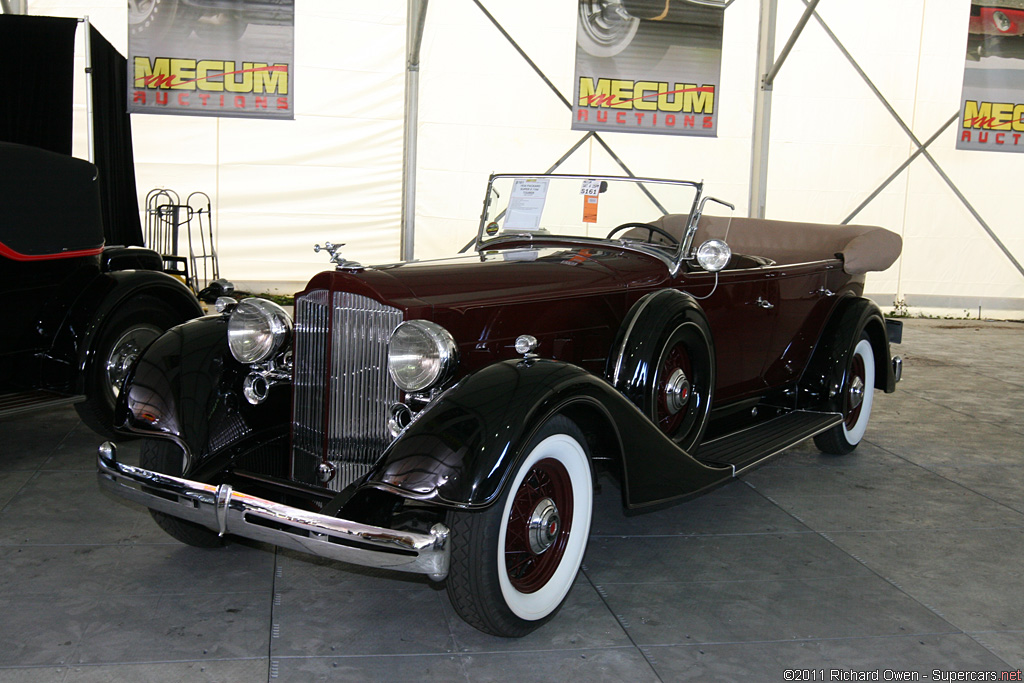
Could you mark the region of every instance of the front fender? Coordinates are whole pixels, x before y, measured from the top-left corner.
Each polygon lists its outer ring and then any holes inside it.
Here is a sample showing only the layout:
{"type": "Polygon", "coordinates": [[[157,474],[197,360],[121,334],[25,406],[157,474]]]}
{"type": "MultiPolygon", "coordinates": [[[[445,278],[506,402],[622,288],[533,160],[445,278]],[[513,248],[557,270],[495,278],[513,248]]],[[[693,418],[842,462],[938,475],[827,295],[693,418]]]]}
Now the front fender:
{"type": "Polygon", "coordinates": [[[127,377],[116,409],[115,422],[121,429],[140,435],[173,439],[185,450],[189,472],[195,471],[207,456],[258,432],[279,431],[289,420],[289,384],[273,386],[267,401],[255,407],[243,399],[240,387],[249,368],[235,361],[227,346],[227,316],[207,316],[176,326],[154,341],[140,357],[127,377]]]}
{"type": "Polygon", "coordinates": [[[552,360],[510,361],[493,364],[463,379],[419,415],[390,446],[362,486],[391,491],[408,498],[428,501],[449,507],[480,508],[490,505],[499,497],[518,461],[526,455],[522,450],[547,418],[559,412],[572,417],[588,435],[588,441],[622,465],[624,503],[629,507],[643,506],[698,493],[728,477],[731,470],[709,467],[692,458],[666,437],[630,402],[603,380],[576,366],[552,360]]]}

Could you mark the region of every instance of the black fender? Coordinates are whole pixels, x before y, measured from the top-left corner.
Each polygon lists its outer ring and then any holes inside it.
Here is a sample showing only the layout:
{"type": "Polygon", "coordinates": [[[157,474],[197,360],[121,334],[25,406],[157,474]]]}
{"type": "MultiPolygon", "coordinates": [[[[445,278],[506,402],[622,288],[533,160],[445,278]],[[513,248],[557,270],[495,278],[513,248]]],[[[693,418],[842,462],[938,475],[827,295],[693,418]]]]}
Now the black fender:
{"type": "Polygon", "coordinates": [[[587,436],[593,456],[613,458],[621,463],[624,502],[628,508],[650,505],[701,492],[731,476],[731,469],[707,467],[684,452],[654,426],[638,408],[601,378],[569,363],[541,359],[499,362],[467,376],[424,409],[387,450],[361,486],[393,492],[405,498],[427,501],[447,507],[483,508],[497,500],[534,434],[549,417],[561,412],[577,423],[587,436]]]}
{"type": "Polygon", "coordinates": [[[841,412],[843,408],[840,390],[844,383],[850,352],[863,331],[867,333],[871,343],[876,367],[875,387],[891,394],[895,389],[895,377],[884,316],[878,306],[869,299],[850,295],[839,301],[824,328],[805,370],[798,383],[799,389],[798,399],[800,408],[841,412]]]}
{"type": "Polygon", "coordinates": [[[162,271],[164,267],[162,256],[154,250],[136,246],[108,246],[103,249],[101,256],[101,269],[106,272],[136,269],[155,271],[162,271]]]}
{"type": "Polygon", "coordinates": [[[53,345],[53,356],[63,357],[76,368],[78,375],[75,389],[79,394],[85,391],[85,371],[95,354],[96,344],[113,312],[131,298],[141,294],[154,296],[170,306],[177,314],[181,322],[203,315],[203,310],[195,296],[181,281],[162,272],[146,270],[125,270],[99,274],[77,299],[66,317],[53,345]]]}
{"type": "Polygon", "coordinates": [[[115,425],[121,430],[143,436],[169,438],[183,447],[188,462],[186,471],[193,475],[211,454],[246,437],[280,431],[289,424],[290,382],[272,386],[267,401],[257,406],[250,405],[242,396],[241,385],[250,368],[233,359],[227,344],[227,315],[211,315],[176,326],[154,341],[140,357],[127,376],[115,412],[115,425]]]}

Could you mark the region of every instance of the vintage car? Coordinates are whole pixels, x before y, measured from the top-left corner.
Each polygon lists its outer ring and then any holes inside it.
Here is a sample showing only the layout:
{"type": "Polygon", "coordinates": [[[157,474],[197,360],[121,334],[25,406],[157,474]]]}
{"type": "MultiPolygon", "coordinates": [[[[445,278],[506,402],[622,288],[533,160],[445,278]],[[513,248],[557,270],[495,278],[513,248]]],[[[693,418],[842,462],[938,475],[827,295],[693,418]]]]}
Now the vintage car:
{"type": "Polygon", "coordinates": [[[970,12],[967,59],[978,62],[981,58],[994,56],[1015,59],[1024,59],[1024,0],[972,0],[970,12]]]}
{"type": "Polygon", "coordinates": [[[204,313],[195,295],[180,281],[162,272],[164,262],[158,253],[145,248],[105,245],[96,167],[86,161],[29,146],[0,142],[0,210],[0,288],[5,300],[4,330],[0,337],[0,417],[73,401],[84,422],[100,434],[113,436],[113,406],[125,374],[139,352],[168,328],[204,313]]]}
{"type": "Polygon", "coordinates": [[[615,57],[631,45],[643,25],[649,30],[663,26],[675,40],[686,34],[686,42],[693,46],[699,45],[702,34],[721,36],[725,9],[728,3],[723,0],[579,0],[577,26],[577,44],[587,53],[595,57],[615,57]]]}
{"type": "Polygon", "coordinates": [[[162,38],[168,35],[177,39],[187,38],[193,30],[200,36],[231,41],[236,40],[242,36],[250,23],[269,25],[292,25],[294,17],[294,0],[246,0],[242,3],[235,0],[128,0],[128,22],[130,35],[162,38]]]}
{"type": "Polygon", "coordinates": [[[900,377],[901,361],[890,355],[890,342],[899,331],[863,293],[865,271],[886,269],[900,254],[900,237],[879,227],[800,224],[730,217],[727,205],[702,195],[702,183],[616,177],[492,175],[472,252],[448,259],[366,267],[345,259],[329,244],[336,269],[316,275],[295,298],[295,318],[264,299],[220,300],[221,313],[175,327],[152,344],[129,373],[119,410],[125,431],[145,437],[139,467],[120,462],[112,442],[100,446],[98,481],[109,491],[149,507],[158,524],[184,543],[215,547],[234,534],[355,564],[422,573],[443,581],[456,611],[475,628],[502,636],[523,636],[552,617],[566,598],[581,565],[591,523],[595,469],[619,479],[625,508],[647,508],[707,492],[806,438],[833,454],[850,453],[866,433],[875,388],[890,393],[900,377]]]}

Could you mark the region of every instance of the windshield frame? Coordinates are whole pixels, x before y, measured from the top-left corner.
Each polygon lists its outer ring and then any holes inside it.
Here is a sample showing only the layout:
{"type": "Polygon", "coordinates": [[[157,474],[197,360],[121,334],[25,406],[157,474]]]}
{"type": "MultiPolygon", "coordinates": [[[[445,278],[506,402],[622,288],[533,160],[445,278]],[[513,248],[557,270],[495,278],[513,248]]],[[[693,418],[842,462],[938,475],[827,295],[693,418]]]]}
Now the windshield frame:
{"type": "Polygon", "coordinates": [[[476,237],[473,243],[474,250],[478,252],[499,247],[506,243],[520,244],[524,241],[537,244],[556,243],[560,244],[569,243],[592,246],[596,244],[609,245],[654,256],[665,262],[673,272],[677,270],[681,262],[690,256],[692,238],[702,207],[703,182],[642,177],[576,174],[557,174],[493,173],[489,177],[476,237]],[[689,187],[695,190],[686,231],[673,252],[648,243],[620,238],[614,239],[539,234],[526,232],[503,235],[488,239],[484,238],[486,222],[499,218],[488,216],[494,182],[499,179],[520,179],[547,178],[565,180],[594,180],[632,183],[638,185],[651,201],[653,206],[662,212],[666,211],[644,185],[669,185],[689,187]]]}

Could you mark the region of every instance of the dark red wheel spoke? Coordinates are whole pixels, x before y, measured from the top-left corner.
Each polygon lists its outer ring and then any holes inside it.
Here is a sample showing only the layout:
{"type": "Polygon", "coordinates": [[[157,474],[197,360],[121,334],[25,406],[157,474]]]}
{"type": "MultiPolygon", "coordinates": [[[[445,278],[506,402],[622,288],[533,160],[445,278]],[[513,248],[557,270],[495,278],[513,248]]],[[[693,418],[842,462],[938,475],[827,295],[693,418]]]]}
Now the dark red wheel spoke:
{"type": "Polygon", "coordinates": [[[693,374],[691,361],[684,343],[676,343],[663,358],[658,374],[658,381],[656,387],[658,425],[662,432],[671,436],[675,433],[684,422],[689,412],[688,406],[674,413],[669,409],[666,391],[671,376],[677,370],[682,370],[685,376],[692,381],[693,374]]]}
{"type": "Polygon", "coordinates": [[[506,527],[505,542],[505,568],[510,581],[517,590],[524,593],[532,593],[543,587],[550,579],[560,564],[570,532],[573,508],[573,497],[570,477],[564,466],[556,459],[548,458],[534,463],[515,493],[506,527]],[[560,525],[557,537],[543,552],[534,552],[530,544],[529,525],[536,506],[546,500],[553,502],[559,513],[560,525]]]}
{"type": "Polygon", "coordinates": [[[865,386],[866,378],[866,370],[863,357],[855,353],[846,385],[844,389],[846,394],[845,399],[845,404],[847,408],[846,415],[844,422],[847,430],[852,430],[858,422],[863,404],[863,396],[857,405],[853,406],[851,402],[850,390],[855,380],[859,379],[864,392],[870,391],[869,387],[865,386]]]}

